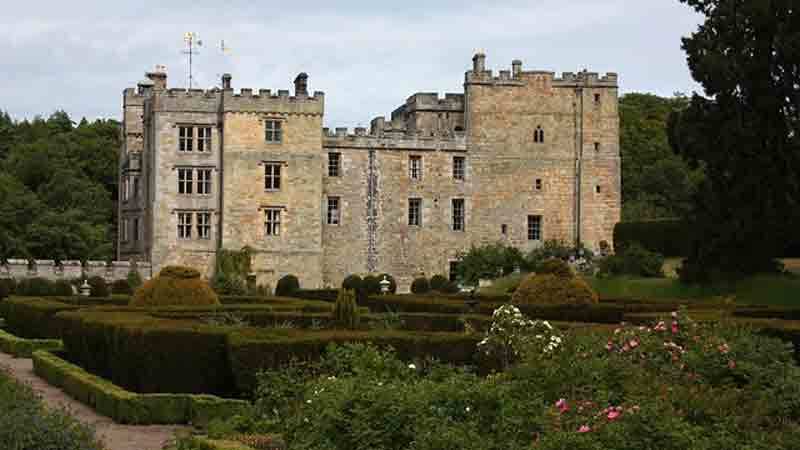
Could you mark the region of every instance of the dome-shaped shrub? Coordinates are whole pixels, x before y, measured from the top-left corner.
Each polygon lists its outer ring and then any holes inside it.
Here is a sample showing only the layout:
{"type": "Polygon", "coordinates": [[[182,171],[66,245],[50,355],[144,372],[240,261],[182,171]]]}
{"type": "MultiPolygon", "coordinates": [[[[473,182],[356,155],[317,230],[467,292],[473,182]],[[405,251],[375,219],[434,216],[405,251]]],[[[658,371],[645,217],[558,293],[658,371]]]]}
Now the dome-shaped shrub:
{"type": "Polygon", "coordinates": [[[290,274],[284,276],[278,280],[275,290],[275,296],[290,296],[300,289],[300,284],[298,278],[295,276],[290,274]]]}
{"type": "Polygon", "coordinates": [[[598,303],[598,296],[583,279],[576,277],[564,277],[552,274],[538,274],[526,277],[519,286],[512,296],[512,303],[517,304],[562,304],[585,305],[598,303]]]}
{"type": "Polygon", "coordinates": [[[380,280],[377,276],[373,275],[368,275],[363,278],[362,282],[362,286],[365,294],[367,296],[380,294],[380,280]]]}
{"type": "Polygon", "coordinates": [[[112,282],[111,289],[111,294],[122,295],[131,295],[133,291],[127,279],[119,279],[112,282]]]}
{"type": "Polygon", "coordinates": [[[353,274],[349,275],[343,280],[341,288],[345,290],[352,290],[357,292],[361,290],[362,288],[363,281],[360,276],[353,274]]]}
{"type": "Polygon", "coordinates": [[[154,278],[145,282],[135,293],[130,303],[131,306],[145,307],[175,305],[214,305],[219,304],[219,300],[207,281],[201,277],[197,270],[179,266],[167,266],[154,278]]]}
{"type": "Polygon", "coordinates": [[[89,277],[87,281],[90,287],[90,296],[97,298],[104,298],[110,295],[109,289],[105,279],[99,276],[93,276],[89,277]]]}
{"type": "Polygon", "coordinates": [[[551,274],[563,277],[573,277],[574,275],[572,270],[569,265],[564,260],[557,258],[548,258],[537,267],[536,274],[551,274]]]}
{"type": "Polygon", "coordinates": [[[394,294],[395,294],[397,290],[397,286],[396,281],[392,276],[386,273],[381,273],[378,277],[379,284],[384,278],[390,283],[389,288],[389,293],[394,294]]]}
{"type": "Polygon", "coordinates": [[[55,281],[54,286],[54,295],[61,296],[71,296],[75,294],[72,284],[67,280],[61,279],[55,281]]]}
{"type": "Polygon", "coordinates": [[[430,292],[430,285],[428,280],[424,277],[420,277],[413,280],[411,287],[411,292],[415,294],[424,294],[430,292]]]}
{"type": "Polygon", "coordinates": [[[435,274],[437,275],[432,276],[429,283],[431,290],[439,291],[443,291],[449,281],[447,278],[439,274],[435,274]]]}

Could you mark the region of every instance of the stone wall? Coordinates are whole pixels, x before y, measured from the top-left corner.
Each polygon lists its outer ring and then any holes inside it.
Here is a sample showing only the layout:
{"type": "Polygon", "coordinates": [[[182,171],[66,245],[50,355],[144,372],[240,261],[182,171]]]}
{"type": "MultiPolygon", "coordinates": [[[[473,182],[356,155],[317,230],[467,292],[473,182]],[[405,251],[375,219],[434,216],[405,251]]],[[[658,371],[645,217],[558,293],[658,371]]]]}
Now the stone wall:
{"type": "Polygon", "coordinates": [[[109,263],[102,261],[87,261],[83,263],[71,260],[58,262],[51,260],[36,260],[30,261],[23,259],[10,259],[5,262],[0,262],[0,278],[12,278],[19,279],[39,277],[54,281],[61,279],[87,278],[93,276],[99,276],[110,282],[121,279],[126,279],[131,270],[137,271],[143,280],[149,279],[153,276],[150,262],[139,262],[133,265],[127,261],[113,261],[109,263]]]}

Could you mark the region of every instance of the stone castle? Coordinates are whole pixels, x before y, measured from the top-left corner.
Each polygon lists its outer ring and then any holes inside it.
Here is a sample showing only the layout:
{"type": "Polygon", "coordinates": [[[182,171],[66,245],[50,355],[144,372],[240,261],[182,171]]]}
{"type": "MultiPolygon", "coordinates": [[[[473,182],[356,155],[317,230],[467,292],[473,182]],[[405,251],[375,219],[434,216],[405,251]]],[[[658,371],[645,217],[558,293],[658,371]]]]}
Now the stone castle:
{"type": "Polygon", "coordinates": [[[553,72],[524,70],[519,60],[496,76],[486,68],[485,54],[477,53],[466,75],[462,93],[415,93],[390,114],[392,118],[376,117],[368,129],[323,128],[324,93],[307,91],[308,76],[301,72],[294,81],[295,92],[244,89],[234,92],[231,75],[223,75],[221,90],[168,89],[165,70],[157,68],[135,87],[124,90],[123,144],[120,161],[119,259],[150,261],[155,272],[166,264],[190,265],[212,275],[217,249],[254,249],[253,265],[257,282],[273,286],[282,275],[295,274],[306,288],[336,286],[350,273],[391,273],[403,290],[417,275],[453,274],[459,253],[475,245],[500,241],[527,251],[552,238],[597,249],[602,241],[612,244],[613,227],[621,217],[621,185],[617,75],[582,72],[556,76],[553,72]]]}

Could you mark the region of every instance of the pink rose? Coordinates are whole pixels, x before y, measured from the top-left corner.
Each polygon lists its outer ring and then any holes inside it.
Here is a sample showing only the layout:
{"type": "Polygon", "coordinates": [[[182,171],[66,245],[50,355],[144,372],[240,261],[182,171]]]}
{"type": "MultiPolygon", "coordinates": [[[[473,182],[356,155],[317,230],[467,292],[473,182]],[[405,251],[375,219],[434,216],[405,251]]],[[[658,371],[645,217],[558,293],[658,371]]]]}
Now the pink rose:
{"type": "Polygon", "coordinates": [[[734,360],[730,360],[728,363],[728,368],[731,369],[735,369],[736,367],[736,362],[734,360]]]}
{"type": "Polygon", "coordinates": [[[581,433],[586,433],[591,431],[591,429],[590,427],[586,425],[582,425],[579,429],[578,432],[581,433]]]}
{"type": "Polygon", "coordinates": [[[671,330],[673,334],[677,334],[679,330],[678,323],[679,322],[673,321],[672,323],[671,330]]]}
{"type": "Polygon", "coordinates": [[[560,398],[555,404],[555,405],[559,410],[562,414],[569,410],[569,407],[566,400],[564,398],[560,398]]]}
{"type": "Polygon", "coordinates": [[[635,348],[638,347],[639,344],[637,340],[633,339],[631,341],[630,339],[629,345],[631,348],[635,348]]]}
{"type": "Polygon", "coordinates": [[[622,415],[622,414],[621,410],[616,409],[612,409],[608,412],[607,416],[608,420],[612,421],[615,420],[622,415]]]}

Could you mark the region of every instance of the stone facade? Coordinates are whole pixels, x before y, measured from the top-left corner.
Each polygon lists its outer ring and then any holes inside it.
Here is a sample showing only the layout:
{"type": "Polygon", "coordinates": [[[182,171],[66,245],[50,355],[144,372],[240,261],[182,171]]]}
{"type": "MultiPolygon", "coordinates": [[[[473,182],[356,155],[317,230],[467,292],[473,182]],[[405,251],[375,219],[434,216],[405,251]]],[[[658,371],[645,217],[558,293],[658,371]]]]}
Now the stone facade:
{"type": "Polygon", "coordinates": [[[235,94],[229,74],[223,77],[223,88],[210,91],[167,89],[164,71],[150,72],[138,88],[124,90],[125,136],[119,176],[129,183],[128,197],[120,199],[120,249],[120,259],[134,258],[152,262],[154,270],[172,263],[191,265],[212,275],[216,249],[251,247],[255,252],[253,265],[258,283],[273,285],[283,274],[296,274],[304,287],[338,286],[347,274],[388,272],[396,277],[402,290],[416,275],[448,274],[459,253],[474,245],[502,241],[527,251],[551,238],[598,248],[602,240],[611,244],[614,224],[619,221],[621,206],[618,94],[617,75],[584,72],[556,77],[553,72],[523,71],[519,60],[496,76],[485,68],[485,56],[478,53],[465,77],[464,92],[444,95],[417,93],[392,113],[390,120],[378,116],[368,129],[322,128],[324,94],[307,94],[307,76],[301,73],[295,81],[295,93],[245,89],[235,94]],[[180,178],[191,169],[195,185],[200,168],[211,172],[211,193],[180,193],[180,178]],[[266,211],[279,211],[280,232],[266,234],[266,211]],[[420,225],[409,225],[409,200],[420,203],[420,225]],[[210,214],[210,232],[200,239],[197,214],[210,214]],[[185,127],[193,128],[193,151],[181,151],[185,127]],[[179,226],[188,215],[193,218],[190,238],[179,238],[179,226]],[[203,152],[196,151],[201,127],[211,136],[203,152]],[[266,172],[280,170],[280,186],[269,186],[266,172]],[[270,128],[280,126],[279,142],[269,142],[270,128]],[[133,177],[138,177],[135,198],[132,193],[133,177]],[[327,210],[338,202],[336,214],[327,210]]]}

